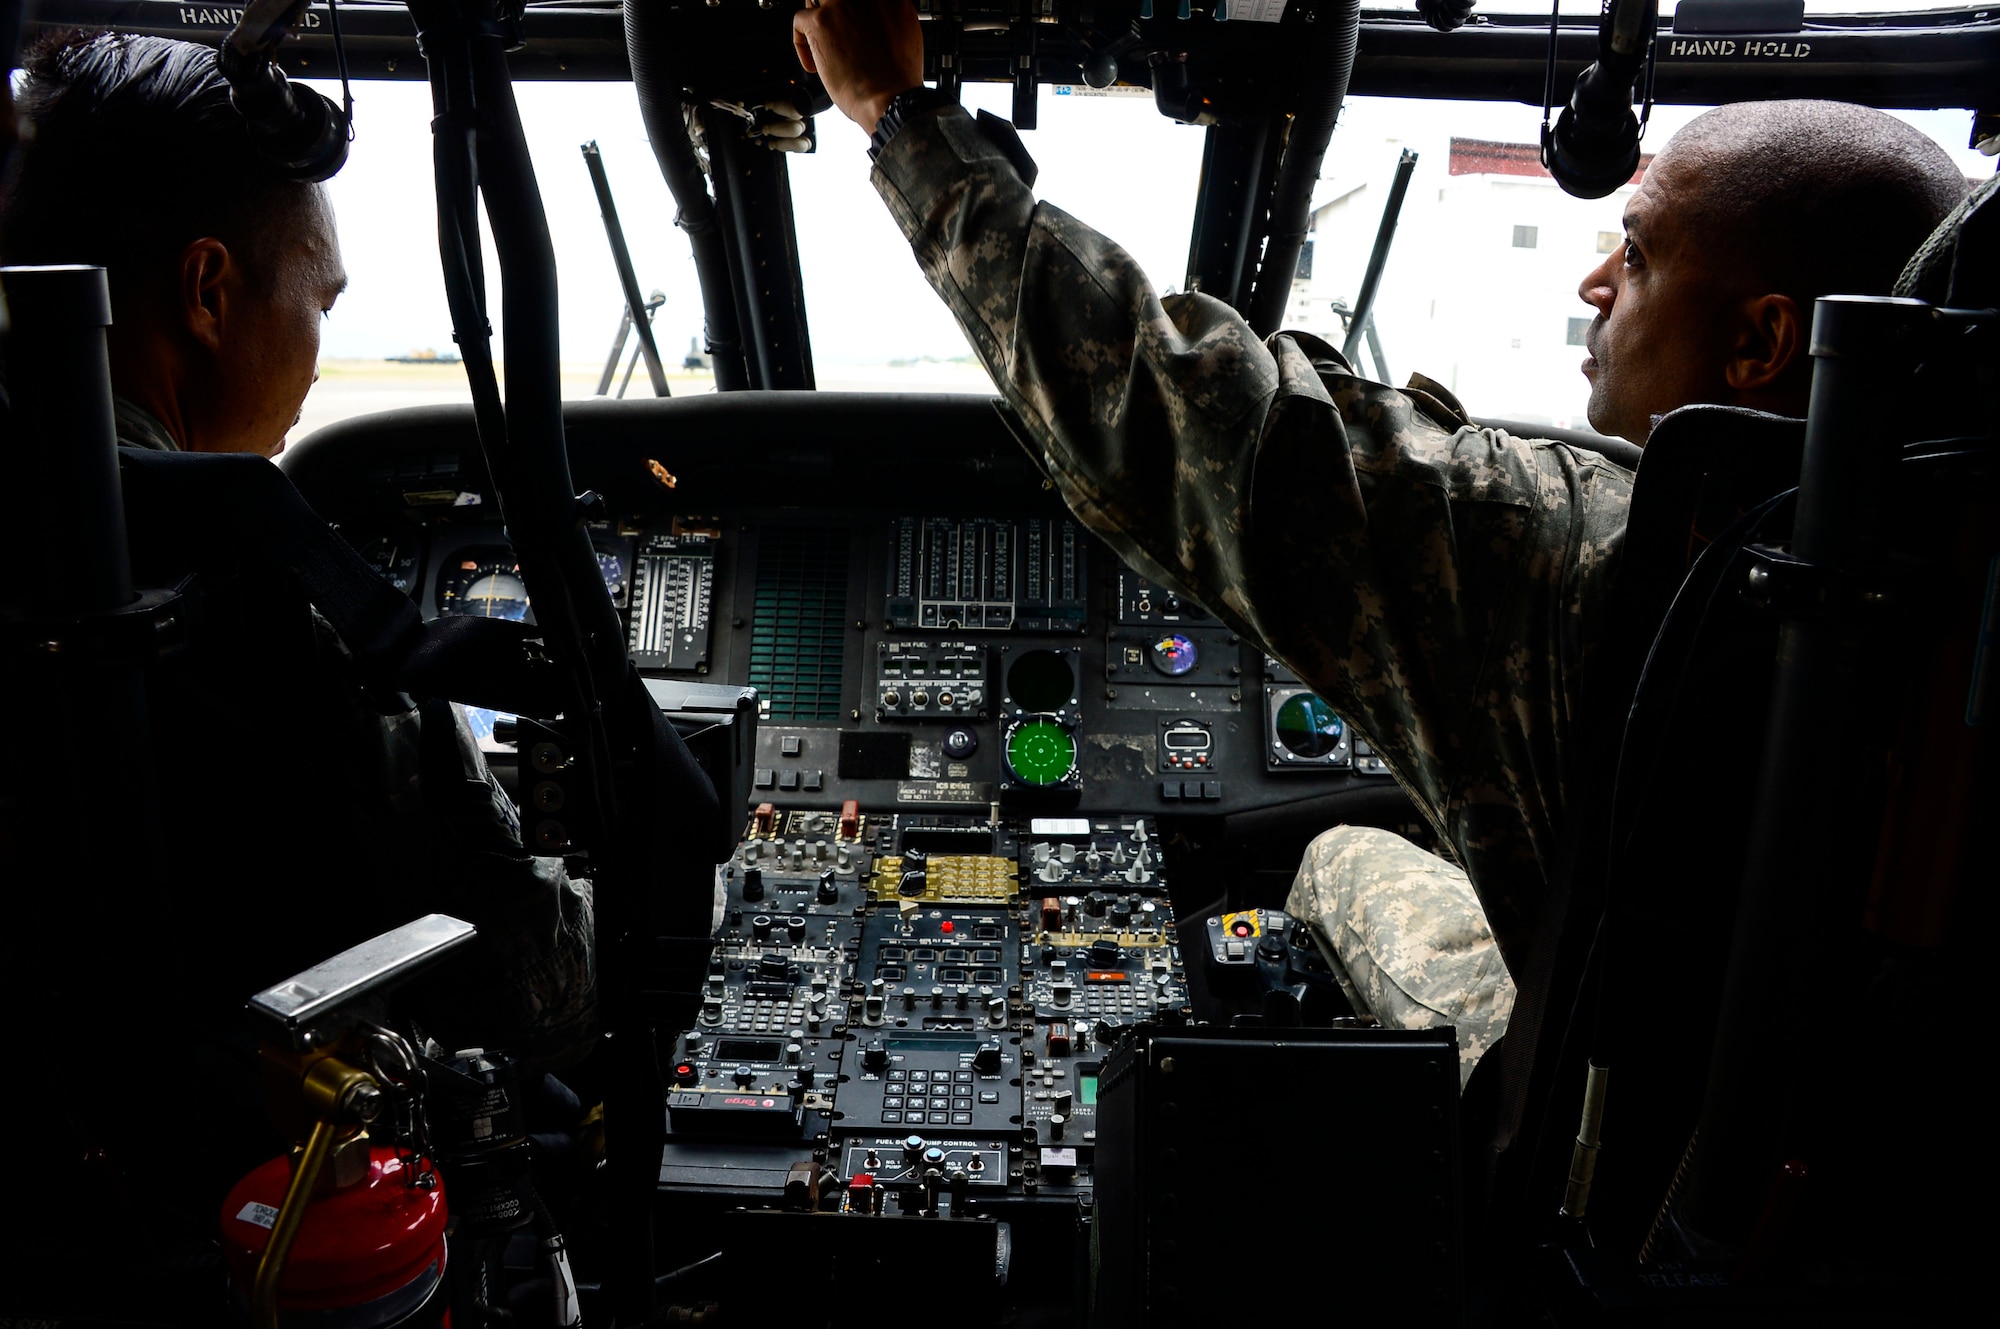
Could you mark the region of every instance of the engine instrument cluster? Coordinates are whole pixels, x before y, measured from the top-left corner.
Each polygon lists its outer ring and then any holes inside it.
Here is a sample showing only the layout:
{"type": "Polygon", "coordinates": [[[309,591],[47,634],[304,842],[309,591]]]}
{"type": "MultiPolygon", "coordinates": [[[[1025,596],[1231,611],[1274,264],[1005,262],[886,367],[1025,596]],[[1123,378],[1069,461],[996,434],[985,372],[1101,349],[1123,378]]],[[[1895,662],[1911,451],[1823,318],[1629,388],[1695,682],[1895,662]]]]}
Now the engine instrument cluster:
{"type": "MultiPolygon", "coordinates": [[[[639,668],[651,674],[757,686],[760,713],[753,785],[757,796],[828,811],[848,801],[883,810],[1078,812],[1228,813],[1298,798],[1303,777],[1352,782],[1388,774],[1364,736],[1284,666],[1251,648],[1203,608],[1122,566],[1074,520],[1057,514],[1008,517],[870,514],[864,511],[803,517],[798,512],[597,521],[590,529],[601,571],[639,668]]],[[[434,615],[477,615],[534,623],[531,595],[503,529],[474,504],[451,507],[412,525],[348,531],[371,564],[434,615]]],[[[504,724],[487,713],[473,717],[490,759],[505,765],[504,724]]]]}

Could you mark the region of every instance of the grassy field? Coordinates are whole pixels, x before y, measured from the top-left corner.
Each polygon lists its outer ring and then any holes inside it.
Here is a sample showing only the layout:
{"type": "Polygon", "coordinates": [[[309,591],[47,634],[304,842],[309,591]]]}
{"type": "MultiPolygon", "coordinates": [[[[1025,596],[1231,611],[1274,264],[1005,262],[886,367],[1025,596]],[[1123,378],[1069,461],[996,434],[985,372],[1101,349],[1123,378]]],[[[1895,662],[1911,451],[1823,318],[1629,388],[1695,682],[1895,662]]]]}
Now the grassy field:
{"type": "MultiPolygon", "coordinates": [[[[331,359],[320,363],[320,379],[305,401],[301,418],[288,437],[298,441],[320,427],[351,417],[405,407],[468,402],[470,398],[462,365],[331,359]]],[[[992,393],[991,382],[978,366],[963,361],[864,366],[820,366],[815,373],[820,389],[834,391],[992,393]]],[[[562,386],[565,399],[582,399],[594,396],[603,365],[578,362],[563,366],[562,386]]],[[[715,390],[709,372],[671,369],[667,376],[673,395],[697,395],[715,390]]],[[[627,396],[644,396],[650,391],[643,367],[634,373],[627,396]]]]}

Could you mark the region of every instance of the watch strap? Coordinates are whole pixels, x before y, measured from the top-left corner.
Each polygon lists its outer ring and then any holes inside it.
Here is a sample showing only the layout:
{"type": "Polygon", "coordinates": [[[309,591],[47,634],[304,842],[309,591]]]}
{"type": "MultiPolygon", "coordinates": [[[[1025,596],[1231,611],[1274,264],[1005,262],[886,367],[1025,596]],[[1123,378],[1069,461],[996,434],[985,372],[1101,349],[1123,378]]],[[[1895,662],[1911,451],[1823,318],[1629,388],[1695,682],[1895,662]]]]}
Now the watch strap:
{"type": "Polygon", "coordinates": [[[920,85],[896,94],[885,109],[871,137],[869,149],[871,159],[877,158],[903,126],[911,119],[927,111],[958,104],[955,96],[940,89],[920,85]]]}

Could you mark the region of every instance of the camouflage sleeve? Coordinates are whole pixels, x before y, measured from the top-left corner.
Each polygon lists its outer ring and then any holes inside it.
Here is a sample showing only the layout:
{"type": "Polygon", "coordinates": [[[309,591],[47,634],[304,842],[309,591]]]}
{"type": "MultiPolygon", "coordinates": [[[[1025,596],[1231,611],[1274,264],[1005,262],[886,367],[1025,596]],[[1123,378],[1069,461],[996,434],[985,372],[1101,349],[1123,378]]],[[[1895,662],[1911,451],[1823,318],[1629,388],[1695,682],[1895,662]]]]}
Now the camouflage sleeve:
{"type": "Polygon", "coordinates": [[[1470,426],[1442,390],[1402,392],[1355,377],[1333,349],[1303,334],[1260,340],[1230,306],[1196,292],[1160,299],[1129,253],[1053,206],[1038,203],[1002,151],[959,109],[914,117],[881,152],[873,179],[928,276],[1043,453],[1042,460],[1074,513],[1135,567],[1188,594],[1305,678],[1375,744],[1475,881],[1503,947],[1521,939],[1553,847],[1580,673],[1607,567],[1620,537],[1630,477],[1588,454],[1470,426]]]}

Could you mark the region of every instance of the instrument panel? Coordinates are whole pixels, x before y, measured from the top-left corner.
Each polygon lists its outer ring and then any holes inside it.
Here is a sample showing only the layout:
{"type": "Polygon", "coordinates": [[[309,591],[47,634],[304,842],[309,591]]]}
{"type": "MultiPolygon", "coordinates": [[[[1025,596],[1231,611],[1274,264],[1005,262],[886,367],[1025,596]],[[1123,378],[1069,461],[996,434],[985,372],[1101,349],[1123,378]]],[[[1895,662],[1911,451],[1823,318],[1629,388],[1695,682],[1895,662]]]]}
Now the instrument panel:
{"type": "MultiPolygon", "coordinates": [[[[893,1227],[959,1281],[1012,1263],[1011,1296],[1065,1302],[1078,1225],[1097,1187],[1099,1072],[1127,1032],[1271,1010],[1271,996],[1210,959],[1210,931],[1289,882],[1305,839],[1356,811],[1378,817],[1401,797],[1360,734],[1296,676],[1199,605],[1135,572],[1071,516],[986,401],[730,393],[728,397],[567,407],[575,481],[605,496],[590,534],[636,664],[650,678],[754,687],[758,719],[741,838],[715,874],[712,932],[660,1043],[668,1099],[658,1189],[693,1260],[719,1244],[740,1268],[760,1267],[786,1217],[815,1221],[808,1244],[847,1261],[893,1227]],[[896,1224],[944,1216],[991,1222],[896,1224]]],[[[472,612],[532,621],[533,606],[481,476],[469,418],[434,410],[334,427],[290,451],[286,468],[378,570],[431,616],[472,612]]],[[[473,716],[501,779],[516,760],[502,716],[473,716]]],[[[1298,1006],[1311,985],[1256,951],[1298,1006]]]]}
{"type": "Polygon", "coordinates": [[[820,1190],[818,1208],[862,1213],[935,1212],[942,1201],[1054,1202],[1057,1221],[1091,1183],[1098,1065],[1103,1054],[1136,1022],[1181,1024],[1193,1018],[1187,975],[1154,820],[1144,816],[1026,818],[811,810],[759,805],[731,859],[719,867],[715,943],[695,1025],[677,1036],[669,1069],[669,1138],[660,1169],[662,1190],[714,1198],[776,1194],[802,1169],[820,1190]]]}
{"type": "MultiPolygon", "coordinates": [[[[832,810],[851,799],[881,809],[976,811],[999,805],[1029,811],[1224,813],[1296,799],[1308,785],[1386,779],[1387,771],[1359,733],[1285,667],[1244,642],[1200,606],[1122,566],[1109,549],[1051,502],[1051,511],[1002,517],[764,511],[629,517],[592,526],[600,567],[640,669],[652,675],[752,685],[760,690],[755,797],[832,810]]],[[[533,623],[533,606],[503,528],[474,504],[409,515],[394,529],[345,528],[358,549],[430,616],[473,614],[533,623]]],[[[490,755],[505,758],[488,716],[474,717],[490,755]]]]}

